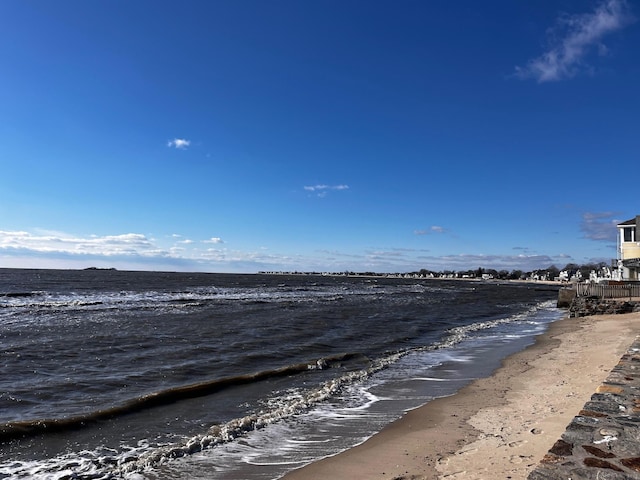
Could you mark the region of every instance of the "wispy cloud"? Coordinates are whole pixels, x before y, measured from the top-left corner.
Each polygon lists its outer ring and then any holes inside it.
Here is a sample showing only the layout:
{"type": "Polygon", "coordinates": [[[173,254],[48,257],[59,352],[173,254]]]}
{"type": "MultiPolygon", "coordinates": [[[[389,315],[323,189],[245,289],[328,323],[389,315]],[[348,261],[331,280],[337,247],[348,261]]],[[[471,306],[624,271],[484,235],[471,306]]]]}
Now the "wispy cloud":
{"type": "Polygon", "coordinates": [[[516,67],[516,76],[522,79],[534,79],[540,83],[571,78],[581,71],[589,71],[590,67],[585,60],[590,53],[596,51],[601,55],[606,54],[608,48],[601,42],[605,36],[621,29],[634,21],[626,0],[604,0],[590,13],[570,15],[562,15],[558,20],[556,25],[548,31],[550,42],[548,50],[538,57],[529,61],[525,67],[516,67]]]}
{"type": "MultiPolygon", "coordinates": [[[[522,254],[518,255],[494,255],[472,254],[448,255],[412,255],[408,253],[404,254],[394,249],[389,250],[379,250],[367,252],[366,256],[361,261],[357,262],[360,269],[385,272],[406,271],[414,271],[424,268],[437,271],[450,270],[461,271],[480,267],[511,271],[517,269],[527,271],[546,268],[554,264],[565,265],[570,258],[563,256],[537,255],[522,254]]],[[[355,270],[352,260],[351,266],[342,269],[355,270]]]]}
{"type": "Polygon", "coordinates": [[[433,259],[433,263],[454,270],[463,270],[475,267],[511,270],[518,269],[528,271],[539,269],[546,268],[558,262],[558,258],[546,255],[489,255],[467,254],[454,255],[438,257],[433,259]]]}
{"type": "Polygon", "coordinates": [[[171,148],[172,147],[178,149],[185,149],[190,145],[191,141],[186,139],[177,138],[173,138],[175,139],[168,141],[167,146],[171,148]]]}
{"type": "Polygon", "coordinates": [[[582,222],[580,228],[586,238],[591,240],[602,241],[615,242],[617,237],[617,224],[621,221],[613,217],[617,214],[610,212],[595,213],[589,212],[583,214],[582,222]]]}
{"type": "Polygon", "coordinates": [[[434,225],[426,229],[419,229],[414,231],[415,236],[416,235],[426,235],[435,233],[436,234],[440,234],[445,233],[446,229],[440,226],[434,225]]]}
{"type": "Polygon", "coordinates": [[[316,192],[317,196],[322,197],[326,196],[328,191],[333,190],[339,191],[344,190],[348,190],[350,186],[343,184],[337,185],[333,185],[317,184],[319,185],[303,186],[304,190],[311,192],[316,192]]]}

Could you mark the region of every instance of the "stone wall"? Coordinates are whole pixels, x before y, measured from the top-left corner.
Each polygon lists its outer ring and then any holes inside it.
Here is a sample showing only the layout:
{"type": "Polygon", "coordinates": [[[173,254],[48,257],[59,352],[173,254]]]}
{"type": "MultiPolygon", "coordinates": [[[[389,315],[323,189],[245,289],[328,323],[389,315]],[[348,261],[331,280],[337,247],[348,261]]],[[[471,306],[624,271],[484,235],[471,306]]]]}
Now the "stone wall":
{"type": "Polygon", "coordinates": [[[598,297],[574,297],[569,308],[569,317],[579,317],[596,315],[621,314],[640,311],[640,302],[634,301],[624,301],[612,299],[602,299],[598,297]]]}
{"type": "Polygon", "coordinates": [[[640,390],[640,374],[638,368],[640,364],[640,340],[636,340],[614,368],[603,384],[598,387],[592,397],[569,425],[559,440],[555,443],[536,468],[529,476],[527,480],[565,480],[569,479],[594,480],[627,480],[640,479],[640,423],[638,391],[640,390]]]}

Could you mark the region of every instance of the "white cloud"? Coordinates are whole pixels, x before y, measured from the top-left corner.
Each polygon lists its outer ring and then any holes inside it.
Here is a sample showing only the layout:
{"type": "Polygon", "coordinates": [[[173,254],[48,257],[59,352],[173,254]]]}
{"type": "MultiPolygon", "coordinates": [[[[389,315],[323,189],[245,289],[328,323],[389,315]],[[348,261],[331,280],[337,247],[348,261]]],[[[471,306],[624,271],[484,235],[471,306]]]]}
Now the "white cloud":
{"type": "Polygon", "coordinates": [[[586,57],[594,50],[601,55],[607,54],[607,47],[600,42],[606,35],[623,28],[634,20],[629,10],[626,0],[603,0],[594,11],[586,14],[565,15],[560,17],[555,28],[551,29],[549,33],[551,39],[549,49],[540,56],[530,61],[523,67],[516,67],[516,76],[522,79],[533,78],[540,83],[560,80],[573,77],[582,70],[590,70],[589,66],[585,62],[586,57]]]}
{"type": "MultiPolygon", "coordinates": [[[[147,270],[243,272],[254,272],[260,270],[274,270],[285,262],[289,262],[286,258],[255,252],[229,251],[225,249],[199,249],[196,242],[188,239],[179,240],[183,236],[176,234],[170,235],[173,245],[162,246],[154,239],[141,234],[133,233],[100,236],[96,235],[80,236],[57,232],[49,232],[35,229],[35,232],[19,231],[0,231],[0,263],[5,267],[28,268],[85,268],[89,266],[113,267],[121,269],[147,270]]],[[[203,242],[211,244],[219,244],[224,243],[220,237],[214,237],[203,242]]]]}
{"type": "MultiPolygon", "coordinates": [[[[247,273],[263,270],[300,271],[347,271],[406,272],[427,268],[433,270],[463,270],[476,268],[519,269],[527,271],[539,268],[546,268],[552,264],[562,265],[569,261],[567,255],[484,255],[476,254],[454,255],[430,255],[427,250],[419,249],[388,247],[353,251],[325,250],[304,254],[292,254],[270,253],[261,248],[250,251],[231,250],[220,245],[223,241],[217,236],[204,241],[192,242],[176,235],[165,245],[151,237],[137,233],[79,236],[56,232],[0,231],[0,264],[6,267],[60,268],[113,267],[120,269],[147,270],[240,272],[247,273]]],[[[585,218],[585,224],[592,227],[600,220],[606,225],[604,214],[587,214],[585,218]]]]}
{"type": "Polygon", "coordinates": [[[219,237],[213,237],[208,240],[205,240],[204,243],[219,244],[221,244],[225,242],[219,237]]]}
{"type": "Polygon", "coordinates": [[[322,198],[326,196],[328,191],[333,190],[339,191],[341,190],[345,190],[349,189],[349,186],[344,184],[338,185],[333,185],[317,184],[319,185],[303,186],[304,190],[311,192],[315,192],[317,196],[322,198]]]}
{"type": "Polygon", "coordinates": [[[101,236],[92,236],[85,238],[62,234],[51,235],[43,234],[33,234],[26,232],[0,231],[0,250],[17,249],[41,252],[62,253],[80,255],[101,255],[105,256],[118,255],[157,255],[160,251],[154,243],[144,235],[131,233],[119,235],[101,236]]]}
{"type": "Polygon", "coordinates": [[[177,138],[173,138],[175,139],[168,141],[167,146],[169,147],[173,147],[177,149],[185,149],[191,144],[190,140],[177,138]]]}

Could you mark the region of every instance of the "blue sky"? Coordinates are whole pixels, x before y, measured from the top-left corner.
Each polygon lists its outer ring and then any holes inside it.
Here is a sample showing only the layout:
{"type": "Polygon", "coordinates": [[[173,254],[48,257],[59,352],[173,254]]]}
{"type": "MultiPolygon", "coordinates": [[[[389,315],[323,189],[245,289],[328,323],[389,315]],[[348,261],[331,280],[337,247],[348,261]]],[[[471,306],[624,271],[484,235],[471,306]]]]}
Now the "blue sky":
{"type": "Polygon", "coordinates": [[[640,114],[640,3],[620,0],[435,1],[159,1],[9,0],[0,2],[0,168],[0,267],[82,268],[92,266],[131,269],[226,272],[254,272],[262,270],[374,271],[383,272],[483,268],[528,270],[616,258],[615,224],[639,214],[637,182],[640,114]]]}

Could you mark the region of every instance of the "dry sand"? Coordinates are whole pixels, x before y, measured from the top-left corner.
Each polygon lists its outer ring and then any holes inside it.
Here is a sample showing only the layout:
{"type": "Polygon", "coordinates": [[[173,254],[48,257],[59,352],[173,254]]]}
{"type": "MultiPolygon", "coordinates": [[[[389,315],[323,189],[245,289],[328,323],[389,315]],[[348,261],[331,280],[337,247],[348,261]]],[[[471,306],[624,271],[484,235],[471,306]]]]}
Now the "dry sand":
{"type": "Polygon", "coordinates": [[[285,480],[422,479],[470,480],[475,479],[525,479],[564,431],[569,423],[605,379],[640,332],[640,313],[564,319],[554,323],[546,333],[538,337],[534,345],[506,359],[502,367],[490,377],[475,381],[453,396],[438,399],[410,412],[364,443],[338,455],[311,464],[285,476],[285,480]]]}

